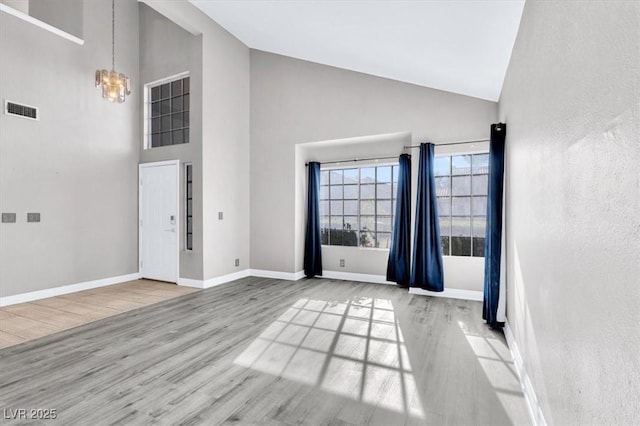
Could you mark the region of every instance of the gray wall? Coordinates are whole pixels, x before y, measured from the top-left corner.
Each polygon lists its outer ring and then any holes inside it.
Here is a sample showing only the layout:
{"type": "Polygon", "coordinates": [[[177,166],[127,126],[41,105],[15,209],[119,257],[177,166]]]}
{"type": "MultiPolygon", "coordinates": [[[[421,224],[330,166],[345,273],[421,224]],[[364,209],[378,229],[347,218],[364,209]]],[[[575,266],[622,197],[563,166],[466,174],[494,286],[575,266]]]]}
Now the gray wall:
{"type": "MultiPolygon", "coordinates": [[[[281,56],[252,50],[251,59],[251,268],[294,273],[302,269],[303,251],[301,231],[304,227],[304,189],[304,158],[296,158],[296,145],[338,139],[399,133],[410,134],[411,142],[465,140],[488,137],[489,124],[497,120],[497,103],[454,94],[281,56]]],[[[374,267],[350,271],[354,272],[377,274],[380,268],[374,267]]],[[[396,155],[400,153],[398,146],[390,145],[385,153],[396,155]]],[[[382,149],[371,150],[360,150],[360,156],[374,153],[383,154],[382,149]]],[[[354,265],[367,264],[358,260],[354,265]]]]}
{"type": "MultiPolygon", "coordinates": [[[[85,44],[81,46],[7,14],[0,12],[0,98],[40,107],[40,118],[38,122],[0,114],[0,210],[18,213],[18,223],[0,225],[0,295],[5,296],[137,272],[137,165],[139,157],[139,123],[140,93],[136,89],[124,104],[113,104],[103,99],[94,85],[94,71],[111,65],[111,40],[110,2],[92,1],[83,6],[85,44]],[[42,212],[42,223],[26,223],[26,212],[42,212]]],[[[136,1],[119,1],[117,17],[117,42],[121,47],[117,58],[119,70],[138,82],[138,7],[136,1]]]]}
{"type": "MultiPolygon", "coordinates": [[[[77,37],[83,38],[83,18],[84,0],[29,0],[28,5],[28,11],[29,15],[53,26],[77,37]]],[[[120,6],[120,2],[116,2],[116,10],[117,16],[116,21],[120,24],[119,20],[121,7],[126,11],[127,5],[120,6]]],[[[111,5],[109,5],[108,14],[102,18],[111,22],[111,5]]],[[[111,62],[109,62],[109,66],[103,68],[111,70],[111,62]]],[[[118,34],[120,26],[118,24],[116,34],[118,34]]],[[[115,51],[119,51],[117,45],[115,51]]]]}
{"type": "MultiPolygon", "coordinates": [[[[140,149],[140,159],[141,163],[178,159],[181,163],[180,208],[181,222],[180,239],[180,278],[203,280],[203,248],[202,231],[203,227],[202,202],[202,50],[202,35],[194,36],[145,4],[139,3],[140,50],[140,77],[136,88],[142,95],[145,84],[188,71],[190,76],[190,142],[185,144],[145,149],[141,138],[139,145],[140,149]],[[194,210],[193,223],[193,251],[185,251],[185,182],[184,163],[193,163],[193,206],[194,210]]],[[[144,120],[143,109],[141,106],[139,117],[141,124],[144,120]]]]}
{"type": "Polygon", "coordinates": [[[527,1],[500,101],[500,116],[507,124],[507,316],[548,424],[637,424],[640,417],[640,331],[640,104],[640,2],[527,1]]]}
{"type": "MultiPolygon", "coordinates": [[[[201,85],[201,175],[196,175],[196,179],[201,180],[202,207],[196,210],[202,212],[202,239],[196,243],[202,246],[202,279],[207,280],[249,268],[250,257],[249,209],[249,85],[250,56],[248,48],[189,2],[172,2],[147,0],[147,4],[193,34],[199,34],[201,41],[202,78],[201,85]],[[218,212],[223,212],[223,220],[218,220],[218,212]],[[235,259],[240,259],[240,265],[235,267],[235,259]]],[[[182,44],[167,40],[167,46],[174,50],[182,44]]],[[[180,155],[176,150],[174,157],[180,155]]]]}

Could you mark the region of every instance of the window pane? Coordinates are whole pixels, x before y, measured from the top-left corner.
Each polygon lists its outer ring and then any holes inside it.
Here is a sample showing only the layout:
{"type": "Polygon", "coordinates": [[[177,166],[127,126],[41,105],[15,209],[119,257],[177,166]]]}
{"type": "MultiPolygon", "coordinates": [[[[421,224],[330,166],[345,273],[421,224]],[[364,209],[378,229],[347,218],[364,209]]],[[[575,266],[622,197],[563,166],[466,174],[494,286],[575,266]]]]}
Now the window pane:
{"type": "Polygon", "coordinates": [[[151,121],[152,125],[151,128],[151,132],[154,133],[159,133],[161,130],[161,119],[159,118],[153,118],[151,121]]]}
{"type": "Polygon", "coordinates": [[[320,219],[320,226],[321,230],[324,229],[328,229],[329,227],[329,216],[321,214],[320,219]]]}
{"type": "Polygon", "coordinates": [[[183,100],[182,96],[177,96],[179,97],[173,97],[171,100],[171,106],[172,112],[181,112],[183,109],[183,100]]]}
{"type": "Polygon", "coordinates": [[[488,188],[488,175],[475,175],[472,179],[472,186],[474,195],[486,195],[488,188]]]}
{"type": "Polygon", "coordinates": [[[346,228],[346,226],[344,231],[343,229],[342,244],[345,246],[358,246],[358,232],[354,229],[346,228]]]}
{"type": "Polygon", "coordinates": [[[161,134],[161,146],[166,146],[171,145],[171,134],[170,132],[166,132],[161,134]]]}
{"type": "Polygon", "coordinates": [[[377,193],[376,195],[378,199],[391,199],[392,197],[392,189],[391,184],[377,184],[377,193]]]}
{"type": "Polygon", "coordinates": [[[180,129],[185,126],[184,125],[183,118],[183,114],[181,113],[176,113],[171,115],[172,124],[172,128],[175,129],[180,129]]]}
{"type": "Polygon", "coordinates": [[[382,167],[377,167],[377,182],[380,183],[391,183],[391,167],[389,166],[380,166],[382,167]]]}
{"type": "Polygon", "coordinates": [[[391,234],[389,233],[382,233],[378,232],[376,235],[376,247],[385,249],[389,249],[390,247],[390,242],[391,234]]]}
{"type": "Polygon", "coordinates": [[[475,257],[484,257],[485,247],[485,238],[473,238],[473,254],[471,254],[475,257]]]}
{"type": "Polygon", "coordinates": [[[393,182],[392,191],[393,198],[397,198],[398,194],[398,184],[393,182]]]}
{"type": "Polygon", "coordinates": [[[344,225],[343,224],[343,217],[341,216],[331,216],[330,219],[330,228],[333,229],[337,229],[342,230],[344,225]]]}
{"type": "Polygon", "coordinates": [[[452,196],[461,195],[470,195],[471,191],[471,176],[453,176],[452,179],[452,196]]]}
{"type": "Polygon", "coordinates": [[[330,245],[342,245],[343,243],[343,230],[341,229],[331,229],[330,232],[330,238],[329,236],[330,241],[330,245]]]}
{"type": "Polygon", "coordinates": [[[328,215],[329,213],[329,201],[320,201],[319,203],[320,215],[328,215]]]}
{"type": "Polygon", "coordinates": [[[378,216],[377,219],[377,231],[390,232],[392,231],[392,220],[390,216],[381,216],[383,217],[378,216]]]}
{"type": "Polygon", "coordinates": [[[439,217],[439,222],[441,238],[443,236],[448,236],[450,235],[450,231],[451,219],[448,217],[439,217]]]}
{"type": "Polygon", "coordinates": [[[451,236],[458,236],[471,237],[471,217],[453,217],[452,219],[451,236]]]}
{"type": "Polygon", "coordinates": [[[452,162],[452,175],[463,175],[471,173],[471,155],[460,155],[456,156],[451,156],[452,162]]]}
{"type": "Polygon", "coordinates": [[[438,208],[438,212],[439,216],[449,216],[451,213],[451,199],[448,197],[438,197],[437,200],[438,208]]]}
{"type": "Polygon", "coordinates": [[[475,216],[482,216],[486,215],[487,209],[487,197],[473,197],[472,202],[472,214],[475,216]]]}
{"type": "Polygon", "coordinates": [[[164,132],[165,131],[169,131],[171,128],[171,116],[167,115],[162,117],[161,118],[161,128],[160,130],[164,132]]]}
{"type": "Polygon", "coordinates": [[[330,198],[329,197],[329,187],[327,186],[320,186],[320,198],[321,200],[330,198]]]}
{"type": "Polygon", "coordinates": [[[450,173],[450,165],[451,157],[435,157],[434,162],[434,176],[448,176],[450,173]]]}
{"type": "Polygon", "coordinates": [[[375,181],[375,168],[361,168],[360,171],[360,182],[363,183],[374,183],[375,181]]]}
{"type": "Polygon", "coordinates": [[[161,112],[160,106],[160,102],[153,102],[151,105],[151,115],[152,117],[156,117],[160,115],[160,110],[161,112]]]}
{"type": "Polygon", "coordinates": [[[328,178],[329,180],[329,172],[327,171],[321,171],[320,174],[320,184],[323,185],[328,185],[329,183],[328,178]]]}
{"type": "Polygon", "coordinates": [[[473,174],[484,174],[488,173],[489,167],[489,154],[477,154],[473,155],[472,166],[473,174]]]}
{"type": "Polygon", "coordinates": [[[452,178],[448,177],[437,177],[435,178],[436,190],[436,195],[439,196],[451,196],[450,179],[452,178]]]}
{"type": "Polygon", "coordinates": [[[172,133],[172,143],[175,144],[180,144],[184,143],[183,136],[183,131],[181,130],[174,130],[172,133]]]}
{"type": "Polygon", "coordinates": [[[183,80],[183,93],[190,93],[190,79],[189,77],[185,77],[183,80]]]}
{"type": "Polygon", "coordinates": [[[357,199],[358,197],[358,186],[356,185],[344,185],[344,198],[347,199],[357,199]]]}
{"type": "Polygon", "coordinates": [[[360,235],[360,246],[363,247],[375,247],[375,233],[371,231],[367,231],[365,232],[361,232],[360,235]]]}
{"type": "Polygon", "coordinates": [[[375,214],[375,201],[371,200],[364,200],[360,201],[360,214],[363,215],[371,215],[375,214]]]}
{"type": "Polygon", "coordinates": [[[186,110],[190,110],[190,95],[186,94],[184,95],[183,96],[183,109],[186,110]]]}
{"type": "Polygon", "coordinates": [[[321,244],[324,245],[328,245],[329,243],[329,230],[324,228],[321,228],[321,244]]]}
{"type": "Polygon", "coordinates": [[[187,220],[187,224],[186,228],[188,233],[192,233],[193,232],[193,228],[192,223],[193,221],[191,217],[188,217],[187,220]]]}
{"type": "Polygon", "coordinates": [[[399,166],[393,166],[393,170],[392,172],[393,178],[393,182],[398,182],[399,174],[399,166]]]}
{"type": "Polygon", "coordinates": [[[186,128],[184,130],[184,142],[187,143],[189,142],[189,130],[190,129],[186,128]]]}
{"type": "Polygon", "coordinates": [[[358,202],[357,200],[353,200],[351,201],[344,201],[344,214],[347,215],[358,215],[358,202]]]}
{"type": "Polygon", "coordinates": [[[343,181],[343,171],[341,170],[331,170],[329,173],[330,185],[342,185],[343,181]]]}
{"type": "Polygon", "coordinates": [[[358,227],[358,217],[356,216],[344,216],[344,229],[347,230],[357,231],[358,227]]]}
{"type": "Polygon", "coordinates": [[[160,103],[160,113],[163,114],[169,114],[171,111],[170,103],[171,105],[171,103],[169,99],[165,99],[167,100],[162,100],[160,103]]]}
{"type": "Polygon", "coordinates": [[[182,80],[177,80],[171,83],[171,92],[172,96],[181,95],[182,93],[182,80]]]}
{"type": "Polygon", "coordinates": [[[331,215],[342,215],[343,213],[343,202],[341,201],[331,201],[330,204],[330,209],[331,215]]]}
{"type": "Polygon", "coordinates": [[[160,99],[160,86],[156,86],[151,88],[151,102],[156,101],[160,99]]]}
{"type": "Polygon", "coordinates": [[[441,236],[441,245],[443,253],[443,256],[449,256],[450,254],[450,237],[448,236],[441,236]]]}
{"type": "Polygon", "coordinates": [[[365,230],[375,230],[375,217],[373,216],[361,216],[360,219],[360,229],[364,231],[365,230]]]}
{"type": "Polygon", "coordinates": [[[484,217],[474,217],[472,220],[472,232],[474,237],[485,237],[486,233],[486,218],[484,217]]]}
{"type": "Polygon", "coordinates": [[[375,198],[375,185],[360,185],[360,198],[363,199],[371,199],[375,198]]]}
{"type": "Polygon", "coordinates": [[[452,197],[452,216],[470,216],[470,197],[452,197]]]}
{"type": "Polygon", "coordinates": [[[471,256],[471,237],[451,237],[451,255],[456,256],[471,256]]]}
{"type": "Polygon", "coordinates": [[[170,83],[167,83],[160,86],[160,96],[162,99],[169,98],[170,96],[170,83]]]}
{"type": "Polygon", "coordinates": [[[192,249],[193,247],[193,235],[191,234],[187,234],[186,239],[186,245],[188,249],[192,249]]]}
{"type": "Polygon", "coordinates": [[[357,184],[358,182],[358,169],[347,169],[349,170],[344,170],[344,183],[347,184],[357,184]]]}
{"type": "Polygon", "coordinates": [[[375,212],[379,215],[391,215],[392,213],[392,201],[390,200],[384,200],[380,201],[376,201],[377,212],[375,212]]]}
{"type": "Polygon", "coordinates": [[[330,186],[330,198],[333,199],[342,199],[343,197],[343,187],[341,186],[330,186]]]}
{"type": "Polygon", "coordinates": [[[161,146],[161,135],[159,134],[153,134],[151,138],[151,147],[157,147],[161,146]]]}

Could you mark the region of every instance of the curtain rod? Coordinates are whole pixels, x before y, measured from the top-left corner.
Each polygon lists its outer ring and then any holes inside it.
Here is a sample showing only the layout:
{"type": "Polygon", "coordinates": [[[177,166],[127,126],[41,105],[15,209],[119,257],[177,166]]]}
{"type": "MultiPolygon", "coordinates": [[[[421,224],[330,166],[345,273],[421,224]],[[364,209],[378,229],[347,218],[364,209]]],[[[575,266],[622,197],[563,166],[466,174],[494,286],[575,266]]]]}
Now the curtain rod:
{"type": "MultiPolygon", "coordinates": [[[[329,164],[335,164],[352,162],[367,161],[379,160],[388,159],[393,159],[397,160],[399,156],[394,156],[390,157],[384,157],[362,158],[358,158],[346,160],[333,161],[325,162],[321,162],[322,165],[329,164]]],[[[305,166],[308,166],[308,163],[305,163],[305,166]]]]}
{"type": "MultiPolygon", "coordinates": [[[[474,143],[487,142],[490,140],[488,139],[481,139],[479,140],[458,141],[456,142],[442,143],[434,144],[436,147],[441,146],[455,145],[464,144],[474,143]]],[[[415,145],[411,146],[406,146],[402,147],[405,149],[409,149],[418,148],[421,146],[419,145],[415,145]]]]}

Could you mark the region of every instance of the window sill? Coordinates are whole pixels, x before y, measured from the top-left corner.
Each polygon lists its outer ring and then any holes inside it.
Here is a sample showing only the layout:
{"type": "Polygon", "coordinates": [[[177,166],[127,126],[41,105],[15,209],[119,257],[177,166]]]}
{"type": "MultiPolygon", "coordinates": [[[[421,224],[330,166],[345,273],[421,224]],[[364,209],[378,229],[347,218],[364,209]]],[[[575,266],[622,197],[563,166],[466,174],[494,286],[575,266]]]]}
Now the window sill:
{"type": "Polygon", "coordinates": [[[377,248],[369,247],[349,246],[329,245],[321,245],[322,248],[340,248],[357,249],[367,251],[385,251],[387,252],[391,249],[385,248],[377,248]]]}
{"type": "Polygon", "coordinates": [[[38,19],[6,5],[0,2],[0,11],[1,11],[14,16],[24,21],[50,32],[75,43],[80,45],[84,45],[84,40],[38,19]]]}

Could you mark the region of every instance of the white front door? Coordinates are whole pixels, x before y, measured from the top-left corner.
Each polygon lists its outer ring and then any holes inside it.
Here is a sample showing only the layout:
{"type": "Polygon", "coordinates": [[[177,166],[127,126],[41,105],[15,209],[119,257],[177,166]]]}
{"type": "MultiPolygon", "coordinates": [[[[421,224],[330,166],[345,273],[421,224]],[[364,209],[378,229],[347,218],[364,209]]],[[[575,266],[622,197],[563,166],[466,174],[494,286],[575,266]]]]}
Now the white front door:
{"type": "Polygon", "coordinates": [[[179,162],[169,162],[140,164],[140,198],[139,212],[140,218],[139,228],[140,236],[140,272],[142,278],[146,278],[171,282],[177,282],[178,274],[178,232],[179,228],[178,205],[178,174],[179,162]]]}

